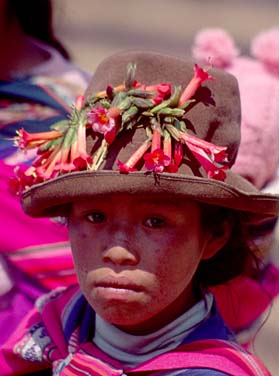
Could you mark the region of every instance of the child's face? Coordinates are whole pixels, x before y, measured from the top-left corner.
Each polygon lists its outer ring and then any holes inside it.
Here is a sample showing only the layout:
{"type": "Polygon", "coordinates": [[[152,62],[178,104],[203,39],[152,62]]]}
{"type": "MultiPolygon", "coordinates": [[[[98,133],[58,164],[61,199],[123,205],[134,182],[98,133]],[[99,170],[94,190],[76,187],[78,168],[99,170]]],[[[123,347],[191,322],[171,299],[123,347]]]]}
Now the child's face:
{"type": "Polygon", "coordinates": [[[147,333],[163,326],[178,316],[194,303],[192,284],[192,278],[207,248],[208,236],[201,226],[201,210],[198,204],[189,200],[175,200],[150,197],[115,195],[88,201],[74,203],[69,220],[69,227],[73,254],[77,273],[82,291],[90,304],[99,315],[108,321],[131,333],[147,333]]]}

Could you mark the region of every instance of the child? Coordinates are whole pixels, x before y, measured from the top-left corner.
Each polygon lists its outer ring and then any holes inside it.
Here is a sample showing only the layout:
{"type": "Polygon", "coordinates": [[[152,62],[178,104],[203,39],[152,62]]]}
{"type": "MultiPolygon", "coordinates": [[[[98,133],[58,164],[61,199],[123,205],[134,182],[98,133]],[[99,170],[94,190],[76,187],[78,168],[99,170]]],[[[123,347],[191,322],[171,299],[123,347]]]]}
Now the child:
{"type": "Polygon", "coordinates": [[[37,372],[56,375],[223,375],[270,375],[259,361],[239,347],[220,316],[208,287],[225,282],[256,265],[260,256],[250,249],[246,229],[251,222],[278,215],[279,197],[261,193],[246,180],[229,171],[236,157],[240,138],[240,106],[237,82],[230,74],[212,69],[208,72],[196,65],[189,62],[155,53],[129,52],[109,57],[98,68],[84,98],[79,97],[68,123],[57,124],[51,132],[31,135],[23,130],[18,131],[17,144],[23,149],[38,147],[38,157],[27,171],[18,170],[13,183],[20,193],[24,210],[33,217],[58,216],[66,218],[79,285],[57,290],[39,299],[34,309],[2,348],[0,356],[2,375],[19,375],[37,372]]]}

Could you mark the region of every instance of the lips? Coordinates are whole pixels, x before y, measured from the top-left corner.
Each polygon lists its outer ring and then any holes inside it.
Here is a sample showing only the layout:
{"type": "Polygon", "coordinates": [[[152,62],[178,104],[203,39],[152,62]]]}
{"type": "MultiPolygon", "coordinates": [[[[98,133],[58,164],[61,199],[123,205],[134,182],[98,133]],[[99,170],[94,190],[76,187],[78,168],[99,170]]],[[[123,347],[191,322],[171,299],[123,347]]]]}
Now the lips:
{"type": "Polygon", "coordinates": [[[125,290],[130,291],[139,292],[143,291],[143,287],[141,285],[137,284],[136,284],[128,278],[127,278],[123,276],[118,276],[116,277],[109,277],[99,280],[95,281],[94,286],[96,288],[109,288],[119,290],[125,290]]]}

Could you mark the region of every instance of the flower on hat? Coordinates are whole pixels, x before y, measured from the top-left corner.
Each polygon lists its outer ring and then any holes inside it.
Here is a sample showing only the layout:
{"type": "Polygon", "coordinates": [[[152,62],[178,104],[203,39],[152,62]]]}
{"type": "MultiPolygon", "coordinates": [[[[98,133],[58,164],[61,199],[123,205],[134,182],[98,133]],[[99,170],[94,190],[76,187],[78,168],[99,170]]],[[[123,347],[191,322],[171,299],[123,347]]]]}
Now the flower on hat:
{"type": "Polygon", "coordinates": [[[112,129],[115,125],[115,120],[109,116],[109,111],[99,105],[96,106],[96,107],[90,110],[87,114],[88,123],[92,125],[92,127],[93,131],[104,134],[107,132],[112,130],[112,129]]]}
{"type": "Polygon", "coordinates": [[[194,96],[197,90],[206,80],[214,80],[207,71],[195,64],[193,77],[183,91],[180,86],[173,86],[167,83],[161,83],[148,86],[135,80],[136,66],[130,63],[127,68],[127,75],[124,83],[115,87],[109,86],[103,91],[97,93],[86,99],[82,96],[77,97],[69,120],[54,124],[49,132],[31,134],[22,129],[18,131],[14,143],[22,150],[33,148],[37,149],[37,156],[30,167],[26,170],[17,169],[15,178],[12,183],[13,189],[19,192],[33,185],[73,171],[86,170],[98,170],[105,160],[108,150],[118,136],[134,128],[144,128],[146,132],[146,139],[126,161],[117,160],[118,172],[127,174],[136,171],[144,166],[146,170],[156,173],[175,173],[185,158],[185,147],[189,150],[210,178],[221,180],[225,179],[227,158],[226,147],[215,145],[188,133],[185,118],[189,109],[188,105],[195,101],[194,96]],[[86,138],[89,133],[97,141],[92,151],[88,152],[86,146],[86,138]]]}
{"type": "Polygon", "coordinates": [[[34,184],[39,183],[39,179],[36,179],[33,174],[34,170],[35,172],[35,167],[20,166],[16,166],[14,170],[14,176],[10,177],[9,181],[8,182],[8,187],[9,191],[13,194],[17,194],[22,192],[27,188],[33,185],[34,184]]]}
{"type": "Polygon", "coordinates": [[[170,158],[166,155],[164,153],[162,149],[157,149],[150,153],[146,153],[144,156],[145,164],[145,168],[148,170],[156,172],[163,172],[166,166],[170,165],[170,158]]]}
{"type": "Polygon", "coordinates": [[[183,105],[186,101],[193,97],[194,94],[204,81],[209,80],[213,80],[213,77],[210,76],[207,71],[206,71],[201,68],[196,64],[194,66],[194,76],[183,92],[180,98],[179,102],[179,106],[183,105]]]}
{"type": "Polygon", "coordinates": [[[155,85],[148,85],[150,86],[143,85],[139,83],[136,81],[133,85],[139,89],[146,90],[146,91],[155,93],[156,94],[152,97],[151,101],[156,105],[160,104],[162,101],[169,98],[171,94],[171,91],[172,89],[170,84],[164,83],[159,84],[155,85]]]}
{"type": "Polygon", "coordinates": [[[15,144],[20,148],[18,149],[25,150],[32,149],[41,145],[48,141],[53,140],[54,140],[61,137],[61,132],[54,130],[46,132],[30,133],[21,128],[21,129],[17,131],[17,136],[13,139],[15,140],[15,144]]]}

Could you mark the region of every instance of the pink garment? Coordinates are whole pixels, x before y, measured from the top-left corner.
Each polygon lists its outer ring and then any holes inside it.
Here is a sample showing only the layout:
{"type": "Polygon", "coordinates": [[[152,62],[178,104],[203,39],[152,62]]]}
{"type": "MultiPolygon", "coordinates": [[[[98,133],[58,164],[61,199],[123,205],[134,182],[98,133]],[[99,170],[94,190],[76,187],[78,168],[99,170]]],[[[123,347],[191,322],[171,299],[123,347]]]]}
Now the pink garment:
{"type": "Polygon", "coordinates": [[[246,56],[238,56],[239,52],[232,38],[225,30],[217,28],[208,28],[200,31],[195,38],[192,51],[194,59],[201,64],[211,64],[216,67],[224,69],[237,77],[239,85],[242,110],[241,142],[237,158],[232,170],[249,179],[259,190],[276,177],[279,161],[279,45],[279,28],[266,31],[255,37],[251,45],[251,52],[254,58],[246,56]]]}
{"type": "Polygon", "coordinates": [[[234,343],[221,340],[202,340],[187,344],[148,360],[134,368],[124,369],[119,362],[109,357],[91,342],[80,342],[81,327],[87,313],[82,312],[84,307],[78,286],[72,286],[66,290],[60,289],[39,299],[37,306],[21,324],[16,331],[5,344],[0,351],[1,376],[15,376],[48,369],[52,369],[55,375],[67,376],[80,376],[85,374],[119,376],[123,374],[132,375],[138,372],[147,372],[150,376],[156,370],[162,371],[180,369],[207,369],[218,370],[232,376],[270,376],[268,370],[253,356],[234,343]],[[69,318],[74,329],[69,331],[67,324],[69,318]],[[74,311],[72,307],[79,308],[74,311]]]}
{"type": "Polygon", "coordinates": [[[249,328],[263,313],[268,308],[274,297],[278,296],[279,292],[279,268],[271,264],[265,271],[261,282],[244,275],[235,278],[225,284],[215,286],[210,289],[214,293],[218,308],[224,320],[231,329],[237,332],[241,330],[249,328]]]}
{"type": "Polygon", "coordinates": [[[0,219],[2,236],[0,241],[1,247],[0,252],[9,253],[26,247],[40,245],[49,243],[64,242],[68,241],[68,233],[67,228],[45,218],[35,219],[28,216],[22,210],[20,203],[19,198],[8,192],[8,181],[13,175],[14,166],[7,165],[2,161],[0,161],[0,190],[5,196],[5,200],[1,201],[0,219]]]}
{"type": "Polygon", "coordinates": [[[12,196],[8,191],[8,179],[14,175],[13,170],[15,165],[26,163],[32,156],[14,151],[10,140],[15,134],[15,123],[20,128],[22,122],[31,120],[35,131],[40,131],[41,122],[45,122],[47,128],[51,125],[49,119],[59,116],[63,113],[58,107],[52,105],[53,102],[58,103],[62,108],[67,109],[73,104],[76,96],[84,93],[90,76],[72,63],[64,59],[55,49],[31,38],[31,42],[43,51],[44,56],[48,56],[48,60],[27,72],[22,72],[22,77],[17,76],[14,81],[8,82],[1,81],[1,108],[0,115],[1,151],[6,150],[1,154],[0,167],[0,200],[1,204],[0,219],[0,344],[4,341],[34,304],[35,299],[43,293],[58,286],[71,284],[77,282],[66,228],[47,218],[35,219],[29,217],[23,213],[18,197],[12,196]],[[10,91],[4,92],[9,83],[16,84],[22,81],[43,89],[49,96],[50,102],[42,101],[35,96],[31,98],[23,92],[10,91]]]}
{"type": "MultiPolygon", "coordinates": [[[[13,170],[16,164],[24,164],[28,157],[17,152],[15,147],[15,153],[0,161],[0,182],[1,202],[0,221],[1,225],[0,234],[0,253],[5,254],[15,267],[33,278],[37,278],[38,282],[47,289],[51,289],[59,285],[70,284],[76,281],[73,268],[73,263],[68,238],[67,228],[47,218],[34,219],[28,216],[23,212],[18,198],[8,192],[8,179],[14,175],[13,170]]],[[[89,80],[90,75],[62,57],[56,49],[30,37],[30,41],[43,51],[48,58],[45,62],[33,68],[28,74],[32,83],[40,85],[59,102],[68,107],[73,103],[77,95],[83,94],[89,80]]],[[[13,106],[8,103],[7,108],[1,110],[0,127],[9,127],[10,123],[30,118],[43,119],[55,114],[55,110],[39,103],[25,103],[21,99],[19,103],[15,100],[13,106]]],[[[13,104],[13,98],[8,99],[13,104]]]]}
{"type": "Polygon", "coordinates": [[[240,94],[242,109],[242,129],[240,146],[237,158],[235,164],[232,168],[233,171],[249,179],[258,189],[262,189],[266,184],[275,179],[279,163],[279,79],[279,75],[277,78],[268,72],[262,64],[251,58],[245,57],[239,57],[227,70],[236,76],[239,82],[240,94]]]}

